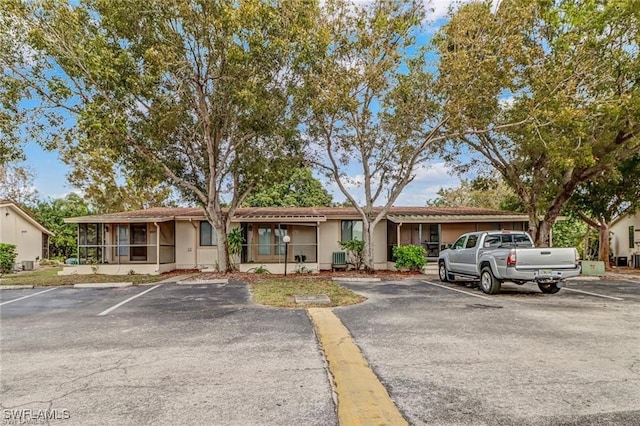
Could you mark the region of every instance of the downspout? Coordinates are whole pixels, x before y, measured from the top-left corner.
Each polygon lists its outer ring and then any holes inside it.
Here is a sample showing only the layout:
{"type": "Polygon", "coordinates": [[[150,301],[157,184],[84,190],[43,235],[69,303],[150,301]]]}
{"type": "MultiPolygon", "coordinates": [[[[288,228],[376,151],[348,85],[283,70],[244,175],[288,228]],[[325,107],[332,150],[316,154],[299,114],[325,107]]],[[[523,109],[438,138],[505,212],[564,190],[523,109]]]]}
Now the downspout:
{"type": "Polygon", "coordinates": [[[160,274],[160,227],[158,223],[154,221],[154,224],[156,228],[156,267],[157,267],[156,271],[160,274]]]}
{"type": "Polygon", "coordinates": [[[198,230],[197,226],[193,222],[192,218],[189,218],[189,223],[193,226],[194,230],[194,246],[195,264],[194,268],[197,269],[198,267],[198,254],[197,243],[198,233],[197,235],[198,230]]]}

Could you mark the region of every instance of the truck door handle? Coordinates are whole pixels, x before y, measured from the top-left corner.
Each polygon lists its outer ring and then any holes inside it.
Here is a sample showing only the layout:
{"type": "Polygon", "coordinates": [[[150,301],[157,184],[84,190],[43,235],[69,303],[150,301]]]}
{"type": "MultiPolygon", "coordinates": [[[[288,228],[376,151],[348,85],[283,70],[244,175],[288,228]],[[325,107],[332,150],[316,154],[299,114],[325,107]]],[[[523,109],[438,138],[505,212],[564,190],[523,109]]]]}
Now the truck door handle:
{"type": "Polygon", "coordinates": [[[551,253],[551,251],[541,251],[541,255],[550,255],[551,253]]]}

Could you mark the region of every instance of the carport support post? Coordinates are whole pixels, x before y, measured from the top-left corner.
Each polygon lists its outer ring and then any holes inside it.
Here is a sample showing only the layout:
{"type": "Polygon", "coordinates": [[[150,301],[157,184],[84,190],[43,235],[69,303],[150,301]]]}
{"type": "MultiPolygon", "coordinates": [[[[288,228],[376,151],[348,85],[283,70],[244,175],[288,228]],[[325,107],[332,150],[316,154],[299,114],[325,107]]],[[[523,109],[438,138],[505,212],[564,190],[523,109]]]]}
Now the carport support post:
{"type": "Polygon", "coordinates": [[[160,227],[158,223],[154,221],[154,224],[156,228],[156,267],[157,267],[156,271],[160,274],[160,227]]]}
{"type": "Polygon", "coordinates": [[[286,278],[287,274],[287,270],[288,252],[288,246],[291,239],[289,235],[285,235],[283,238],[283,242],[285,243],[285,252],[284,271],[284,275],[286,278]]]}

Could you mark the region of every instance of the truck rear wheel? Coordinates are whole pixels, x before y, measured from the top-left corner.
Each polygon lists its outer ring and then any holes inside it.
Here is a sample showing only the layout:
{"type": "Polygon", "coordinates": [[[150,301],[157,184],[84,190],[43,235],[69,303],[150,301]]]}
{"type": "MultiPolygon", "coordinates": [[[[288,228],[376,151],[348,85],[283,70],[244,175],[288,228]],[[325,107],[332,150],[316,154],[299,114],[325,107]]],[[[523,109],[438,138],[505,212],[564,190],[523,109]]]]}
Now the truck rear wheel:
{"type": "Polygon", "coordinates": [[[561,287],[558,286],[558,283],[553,282],[555,283],[538,283],[539,288],[543,293],[548,294],[553,294],[557,293],[560,289],[561,287]]]}
{"type": "Polygon", "coordinates": [[[492,272],[490,267],[484,267],[481,272],[480,283],[481,288],[484,293],[489,294],[496,294],[500,291],[501,287],[500,281],[496,279],[492,272]]]}
{"type": "Polygon", "coordinates": [[[446,268],[444,260],[439,263],[439,269],[438,267],[439,273],[439,278],[441,282],[446,282],[450,281],[449,276],[449,274],[446,268]]]}

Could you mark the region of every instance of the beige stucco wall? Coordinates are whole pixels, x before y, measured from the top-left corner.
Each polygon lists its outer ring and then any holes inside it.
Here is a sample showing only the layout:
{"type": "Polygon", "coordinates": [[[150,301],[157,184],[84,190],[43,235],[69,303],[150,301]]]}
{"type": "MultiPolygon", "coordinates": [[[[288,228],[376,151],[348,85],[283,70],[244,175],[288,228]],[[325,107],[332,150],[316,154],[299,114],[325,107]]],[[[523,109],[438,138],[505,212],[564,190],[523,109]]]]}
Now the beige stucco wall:
{"type": "Polygon", "coordinates": [[[38,265],[36,258],[40,259],[42,256],[42,251],[43,235],[41,230],[28,221],[11,207],[3,207],[0,211],[0,243],[16,244],[16,249],[17,255],[16,262],[19,266],[23,261],[33,261],[36,268],[38,265]]]}
{"type": "Polygon", "coordinates": [[[466,222],[468,223],[445,223],[441,225],[441,245],[454,243],[460,235],[469,232],[485,231],[502,229],[507,230],[523,230],[523,226],[521,222],[504,222],[500,223],[492,222],[482,222],[472,223],[466,222]]]}
{"type": "MultiPolygon", "coordinates": [[[[332,261],[332,252],[342,250],[339,243],[341,236],[341,220],[328,220],[319,224],[319,230],[320,235],[319,248],[319,266],[321,270],[330,270],[332,261]]],[[[382,220],[375,228],[373,243],[374,251],[374,269],[387,269],[386,254],[386,221],[382,220]]]]}
{"type": "Polygon", "coordinates": [[[190,221],[176,221],[176,239],[175,243],[176,257],[176,269],[215,269],[217,262],[217,246],[199,246],[199,220],[190,221]]]}
{"type": "Polygon", "coordinates": [[[118,265],[110,264],[88,265],[77,265],[64,267],[63,270],[58,272],[58,275],[85,275],[94,274],[117,275],[128,275],[132,273],[138,274],[157,275],[166,272],[172,271],[176,269],[176,265],[172,263],[170,264],[161,264],[159,271],[157,265],[151,264],[122,264],[118,265]]]}

